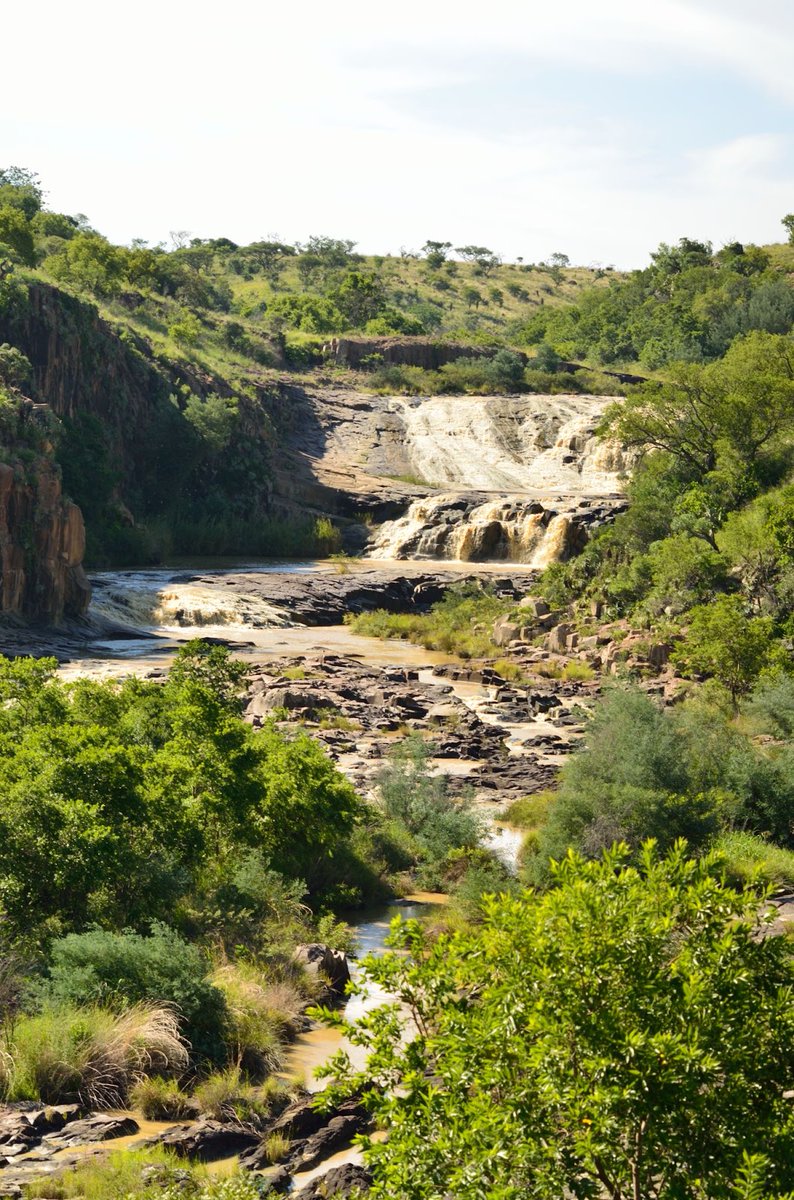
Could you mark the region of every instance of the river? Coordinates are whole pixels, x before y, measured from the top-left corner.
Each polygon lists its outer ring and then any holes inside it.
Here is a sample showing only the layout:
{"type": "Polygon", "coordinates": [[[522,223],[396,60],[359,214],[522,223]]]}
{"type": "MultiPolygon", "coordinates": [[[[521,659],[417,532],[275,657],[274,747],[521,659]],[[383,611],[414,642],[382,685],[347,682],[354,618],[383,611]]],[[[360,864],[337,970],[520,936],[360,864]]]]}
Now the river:
{"type": "MultiPolygon", "coordinates": [[[[415,671],[419,683],[442,686],[486,722],[503,729],[509,755],[526,755],[525,740],[551,728],[544,717],[531,716],[507,725],[489,711],[496,689],[475,681],[442,679],[435,673],[442,667],[466,665],[453,655],[430,651],[404,641],[386,641],[358,636],[343,624],[308,626],[294,623],[284,608],[270,601],[266,577],[300,577],[320,582],[335,578],[335,565],[327,563],[180,563],[166,568],[96,573],[93,577],[94,599],[89,618],[127,627],[110,635],[100,632],[60,672],[63,678],[110,678],[128,675],[160,675],[182,642],[198,636],[220,639],[241,659],[254,665],[302,656],[340,655],[376,669],[399,667],[415,671]],[[251,590],[226,587],[229,578],[251,577],[251,590]]],[[[447,898],[438,894],[420,893],[372,912],[352,917],[360,956],[383,953],[393,916],[416,917],[447,898]]],[[[338,1031],[317,1025],[298,1036],[285,1052],[284,1075],[300,1078],[312,1092],[325,1085],[314,1072],[343,1043],[338,1031]]],[[[515,869],[522,833],[494,819],[490,806],[488,843],[510,869],[515,869]]],[[[385,998],[375,987],[348,1000],[344,1013],[350,1021],[385,998]]],[[[478,764],[458,759],[430,760],[434,769],[463,777],[478,764]]],[[[428,564],[377,564],[379,571],[391,569],[405,575],[427,569],[428,564]]],[[[350,1149],[327,1160],[307,1178],[341,1161],[356,1161],[358,1152],[350,1149]]],[[[476,575],[497,577],[506,570],[504,563],[476,567],[476,575]]],[[[466,575],[473,574],[471,564],[442,564],[466,575]]],[[[339,768],[345,770],[345,755],[338,757],[339,768]]],[[[360,969],[354,960],[351,971],[354,977],[360,969]]]]}

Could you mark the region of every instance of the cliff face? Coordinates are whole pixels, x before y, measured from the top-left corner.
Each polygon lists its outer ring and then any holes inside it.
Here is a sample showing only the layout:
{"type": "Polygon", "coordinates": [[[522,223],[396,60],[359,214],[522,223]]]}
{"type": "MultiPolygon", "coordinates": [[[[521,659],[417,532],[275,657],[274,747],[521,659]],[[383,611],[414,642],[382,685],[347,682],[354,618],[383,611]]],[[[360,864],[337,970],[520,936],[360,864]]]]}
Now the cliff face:
{"type": "Polygon", "coordinates": [[[85,547],[85,529],[80,509],[62,496],[60,474],[52,459],[42,455],[29,465],[0,463],[0,610],[2,614],[23,617],[37,623],[58,624],[65,618],[82,616],[87,609],[92,591],[81,565],[85,547]]]}

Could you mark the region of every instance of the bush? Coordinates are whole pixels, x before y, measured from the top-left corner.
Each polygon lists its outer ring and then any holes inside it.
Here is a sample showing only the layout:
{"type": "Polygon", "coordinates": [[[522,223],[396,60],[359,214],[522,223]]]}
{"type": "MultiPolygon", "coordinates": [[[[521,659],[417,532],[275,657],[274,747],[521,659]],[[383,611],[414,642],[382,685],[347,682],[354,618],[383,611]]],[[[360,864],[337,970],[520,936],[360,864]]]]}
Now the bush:
{"type": "Polygon", "coordinates": [[[114,1013],[98,1006],[80,1007],[63,1004],[47,1009],[38,1015],[20,1018],[7,1034],[5,1050],[10,1059],[9,1099],[41,1100],[46,1103],[78,1102],[97,1108],[125,1106],[133,1087],[148,1075],[181,1072],[189,1065],[187,1048],[180,1034],[177,1017],[173,1010],[162,1006],[139,1004],[120,1013],[114,1013]]]}
{"type": "Polygon", "coordinates": [[[173,1006],[184,1024],[184,1032],[197,1056],[222,1062],[225,1030],[228,1017],[223,995],[207,978],[206,964],[198,948],[189,944],[164,925],[155,924],[149,937],[129,932],[118,934],[98,929],[84,934],[72,934],[53,942],[48,980],[38,989],[39,1000],[49,1005],[95,1002],[118,1010],[141,1001],[165,1003],[173,1006]]]}
{"type": "Polygon", "coordinates": [[[562,670],[561,677],[563,681],[570,682],[590,682],[595,679],[596,674],[593,668],[586,663],[577,661],[569,661],[562,670]]]}
{"type": "Polygon", "coordinates": [[[762,837],[741,831],[732,831],[719,835],[713,846],[725,858],[727,875],[737,882],[746,883],[757,879],[768,884],[790,887],[794,885],[794,852],[774,845],[762,837]]]}
{"type": "Polygon", "coordinates": [[[429,886],[438,886],[443,863],[454,850],[473,849],[479,845],[483,832],[482,821],[464,802],[455,802],[447,795],[447,777],[430,775],[427,764],[429,752],[419,735],[409,737],[394,750],[387,765],[376,777],[376,783],[385,812],[389,819],[401,823],[409,833],[414,843],[416,857],[423,867],[423,881],[429,886]]]}
{"type": "Polygon", "coordinates": [[[130,1104],[142,1113],[146,1119],[161,1121],[181,1121],[195,1115],[196,1107],[189,1097],[180,1087],[176,1080],[154,1076],[139,1081],[130,1091],[130,1104]]]}

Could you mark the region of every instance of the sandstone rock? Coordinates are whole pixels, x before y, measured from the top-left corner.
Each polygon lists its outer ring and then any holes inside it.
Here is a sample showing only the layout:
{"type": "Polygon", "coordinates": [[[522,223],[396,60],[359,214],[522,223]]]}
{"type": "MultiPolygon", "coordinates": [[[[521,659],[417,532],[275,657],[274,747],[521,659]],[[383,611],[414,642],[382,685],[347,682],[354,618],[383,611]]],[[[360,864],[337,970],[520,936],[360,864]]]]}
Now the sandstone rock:
{"type": "Polygon", "coordinates": [[[493,639],[496,645],[502,647],[506,646],[520,637],[522,630],[521,626],[516,623],[511,621],[507,616],[502,616],[495,621],[493,628],[493,639]]]}
{"type": "Polygon", "coordinates": [[[548,604],[539,597],[530,596],[523,596],[518,604],[518,608],[527,610],[532,617],[539,618],[549,615],[550,611],[548,604]]]}
{"type": "Polygon", "coordinates": [[[560,623],[549,632],[545,640],[545,645],[548,650],[557,653],[564,653],[567,648],[567,640],[569,635],[573,633],[573,626],[568,623],[560,623]]]}
{"type": "Polygon", "coordinates": [[[23,472],[8,463],[0,463],[0,611],[44,624],[58,624],[66,617],[79,617],[86,611],[92,592],[81,565],[85,547],[85,530],[80,508],[62,497],[60,475],[52,458],[43,455],[23,472]]]}

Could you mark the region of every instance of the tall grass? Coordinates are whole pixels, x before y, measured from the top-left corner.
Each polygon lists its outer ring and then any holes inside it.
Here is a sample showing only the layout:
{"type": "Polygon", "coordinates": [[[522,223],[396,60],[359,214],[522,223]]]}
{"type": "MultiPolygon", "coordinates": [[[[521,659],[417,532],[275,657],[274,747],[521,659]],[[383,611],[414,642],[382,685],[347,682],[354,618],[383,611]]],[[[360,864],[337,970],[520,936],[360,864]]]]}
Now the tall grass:
{"type": "Polygon", "coordinates": [[[180,1034],[178,1019],[175,1011],[162,1005],[136,1004],[119,1015],[96,1006],[82,1008],[67,1006],[48,1009],[37,1015],[21,1017],[6,1035],[5,1051],[8,1057],[7,1098],[14,1100],[41,1100],[46,1103],[79,1102],[93,1108],[106,1108],[124,1105],[135,1085],[151,1074],[179,1073],[187,1068],[189,1060],[187,1047],[180,1034]]]}
{"type": "Polygon", "coordinates": [[[252,1077],[263,1078],[281,1066],[283,1043],[294,1031],[305,1000],[297,986],[289,980],[268,980],[252,965],[239,962],[220,966],[212,976],[212,982],[224,995],[228,1014],[226,1038],[230,1061],[252,1077]]]}
{"type": "Polygon", "coordinates": [[[223,1071],[212,1073],[195,1088],[194,1096],[203,1117],[239,1125],[256,1130],[262,1129],[275,1108],[283,1108],[289,1099],[290,1093],[289,1085],[273,1076],[261,1087],[256,1087],[246,1080],[238,1067],[230,1067],[223,1071]]]}
{"type": "Polygon", "coordinates": [[[784,886],[794,886],[794,852],[774,845],[759,836],[745,832],[735,831],[724,833],[717,838],[713,846],[725,856],[728,874],[741,882],[757,876],[767,883],[784,886]]]}
{"type": "Polygon", "coordinates": [[[143,1114],[147,1119],[154,1120],[179,1121],[195,1115],[197,1107],[174,1079],[167,1079],[157,1076],[140,1080],[131,1090],[129,1098],[132,1106],[143,1114]]]}

